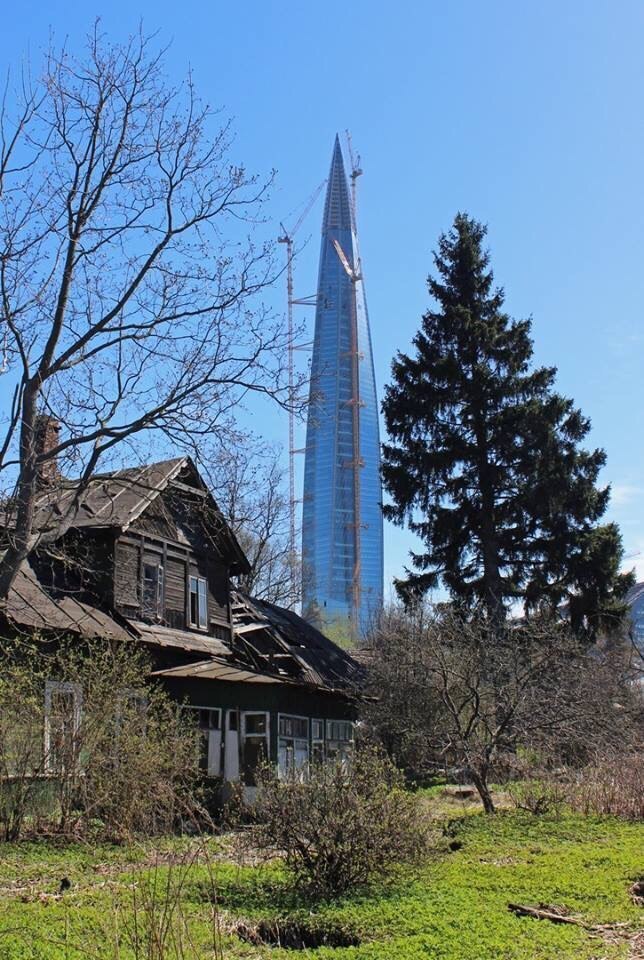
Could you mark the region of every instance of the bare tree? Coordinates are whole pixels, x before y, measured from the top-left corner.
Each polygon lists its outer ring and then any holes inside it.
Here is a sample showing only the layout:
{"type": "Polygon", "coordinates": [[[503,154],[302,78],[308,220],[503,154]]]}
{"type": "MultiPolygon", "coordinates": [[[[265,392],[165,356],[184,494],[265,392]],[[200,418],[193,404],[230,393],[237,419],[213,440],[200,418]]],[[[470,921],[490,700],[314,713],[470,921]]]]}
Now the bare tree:
{"type": "Polygon", "coordinates": [[[223,514],[236,536],[249,561],[251,571],[238,579],[238,585],[242,591],[261,599],[291,608],[300,600],[300,576],[298,558],[291,555],[289,536],[290,507],[279,450],[260,441],[247,438],[245,443],[231,449],[221,450],[206,459],[201,467],[223,514]]]}
{"type": "Polygon", "coordinates": [[[528,748],[551,763],[582,761],[602,744],[616,746],[627,741],[637,710],[629,685],[627,662],[615,652],[584,649],[564,624],[537,619],[494,626],[482,616],[464,620],[445,608],[420,607],[409,613],[402,608],[390,609],[371,635],[370,681],[377,698],[368,709],[370,719],[396,758],[416,771],[428,772],[457,767],[474,783],[487,813],[495,811],[489,785],[492,773],[499,774],[515,761],[518,748],[528,748]]]}
{"type": "Polygon", "coordinates": [[[92,473],[130,439],[168,438],[176,446],[203,436],[215,441],[231,427],[236,409],[250,391],[289,403],[281,372],[286,343],[283,329],[256,300],[274,271],[269,247],[252,241],[271,178],[263,183],[229,160],[232,132],[196,95],[190,75],[182,86],[171,88],[163,77],[163,54],[152,52],[150,40],[140,33],[124,45],[111,45],[95,26],[83,58],[49,52],[41,80],[24,79],[15,99],[8,83],[1,110],[0,165],[0,315],[13,397],[0,438],[0,479],[9,503],[12,534],[0,563],[0,597],[6,595],[21,563],[40,541],[60,538],[92,473]],[[54,488],[61,467],[81,478],[76,499],[61,516],[53,512],[45,533],[34,521],[38,494],[43,482],[54,488]],[[60,431],[44,446],[40,435],[43,414],[60,424],[60,431]]]}

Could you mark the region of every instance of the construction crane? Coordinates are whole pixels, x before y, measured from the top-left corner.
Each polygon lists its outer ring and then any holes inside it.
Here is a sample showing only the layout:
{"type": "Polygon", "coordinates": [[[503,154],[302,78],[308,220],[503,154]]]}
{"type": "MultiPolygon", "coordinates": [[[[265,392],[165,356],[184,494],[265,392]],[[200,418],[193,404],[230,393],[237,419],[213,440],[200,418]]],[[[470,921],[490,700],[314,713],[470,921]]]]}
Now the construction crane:
{"type": "Polygon", "coordinates": [[[289,453],[289,504],[290,514],[289,537],[289,552],[292,565],[296,555],[296,527],[295,514],[297,501],[295,496],[294,431],[294,352],[296,348],[294,344],[293,306],[297,304],[310,305],[315,304],[315,298],[295,299],[293,295],[293,248],[294,238],[327,183],[326,178],[318,186],[311,195],[295,225],[289,230],[280,222],[282,233],[278,238],[278,242],[286,245],[287,309],[288,344],[289,431],[288,449],[289,453]]]}
{"type": "Polygon", "coordinates": [[[365,405],[360,396],[360,356],[358,335],[357,285],[361,278],[360,264],[352,267],[338,240],[332,237],[332,243],[342,266],[352,284],[351,307],[351,329],[350,348],[351,370],[351,396],[348,402],[352,412],[352,460],[345,465],[351,468],[353,477],[353,501],[354,511],[352,527],[353,531],[354,561],[352,577],[352,621],[354,633],[358,636],[361,598],[361,484],[360,470],[364,465],[360,448],[360,408],[365,405]]]}
{"type": "Polygon", "coordinates": [[[361,158],[359,154],[354,154],[350,130],[346,129],[345,134],[349,156],[351,164],[351,172],[350,176],[351,182],[351,208],[354,234],[357,233],[357,180],[363,173],[360,163],[361,158]]]}

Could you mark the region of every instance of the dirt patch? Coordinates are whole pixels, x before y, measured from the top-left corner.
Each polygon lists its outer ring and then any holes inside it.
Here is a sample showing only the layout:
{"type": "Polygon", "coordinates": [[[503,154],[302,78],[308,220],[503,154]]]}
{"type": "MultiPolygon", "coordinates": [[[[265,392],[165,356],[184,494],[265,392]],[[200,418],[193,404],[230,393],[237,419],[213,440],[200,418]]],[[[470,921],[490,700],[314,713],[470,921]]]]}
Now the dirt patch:
{"type": "Polygon", "coordinates": [[[256,946],[265,945],[295,950],[302,950],[321,947],[341,947],[358,946],[361,942],[360,938],[353,932],[338,926],[319,924],[311,924],[301,921],[284,919],[254,921],[238,920],[234,926],[234,931],[241,940],[256,946]]]}
{"type": "Polygon", "coordinates": [[[636,879],[629,889],[629,893],[633,902],[635,905],[644,907],[644,878],[641,877],[636,879]]]}

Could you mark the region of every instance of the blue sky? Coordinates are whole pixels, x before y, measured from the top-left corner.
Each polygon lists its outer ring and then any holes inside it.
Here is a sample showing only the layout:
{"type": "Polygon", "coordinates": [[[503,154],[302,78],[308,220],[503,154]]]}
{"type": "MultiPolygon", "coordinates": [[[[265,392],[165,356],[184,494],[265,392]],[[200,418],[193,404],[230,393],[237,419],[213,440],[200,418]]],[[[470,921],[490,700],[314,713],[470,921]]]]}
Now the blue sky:
{"type": "MultiPolygon", "coordinates": [[[[386,382],[393,352],[407,349],[428,301],[425,284],[436,239],[461,209],[488,223],[495,277],[505,288],[509,312],[518,317],[532,316],[537,361],[559,367],[558,385],[593,421],[591,443],[605,447],[609,459],[603,478],[615,490],[609,516],[621,524],[628,561],[644,579],[644,437],[640,407],[644,369],[643,164],[644,148],[644,6],[639,0],[518,3],[514,0],[420,0],[390,4],[362,0],[297,3],[286,0],[251,0],[238,4],[189,0],[117,0],[98,8],[89,2],[27,1],[6,10],[0,40],[0,65],[17,65],[26,54],[36,63],[51,31],[75,50],[98,13],[109,36],[123,39],[142,20],[147,31],[159,30],[159,43],[171,43],[166,59],[170,78],[180,79],[190,64],[201,96],[235,118],[237,137],[234,152],[251,170],[279,172],[270,207],[277,231],[280,219],[296,219],[298,210],[327,172],[335,132],[350,127],[365,173],[360,182],[359,225],[379,388],[386,382]]],[[[299,235],[312,238],[296,270],[297,293],[314,292],[321,200],[299,235]]],[[[402,569],[409,540],[406,532],[386,529],[386,580],[402,569]]],[[[267,414],[261,428],[272,441],[285,440],[286,422],[267,414]]],[[[279,289],[273,305],[282,310],[279,289]]]]}

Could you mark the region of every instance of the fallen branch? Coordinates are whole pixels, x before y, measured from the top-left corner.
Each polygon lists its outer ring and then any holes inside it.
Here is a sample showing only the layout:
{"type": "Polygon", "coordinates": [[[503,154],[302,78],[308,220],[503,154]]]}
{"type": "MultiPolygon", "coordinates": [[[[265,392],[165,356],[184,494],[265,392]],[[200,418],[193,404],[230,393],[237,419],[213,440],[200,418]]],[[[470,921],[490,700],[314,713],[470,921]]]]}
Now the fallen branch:
{"type": "Polygon", "coordinates": [[[552,909],[537,908],[519,904],[509,903],[508,908],[510,911],[519,916],[527,916],[541,920],[548,920],[554,923],[561,923],[570,924],[587,928],[588,925],[581,920],[556,912],[552,909]]]}

